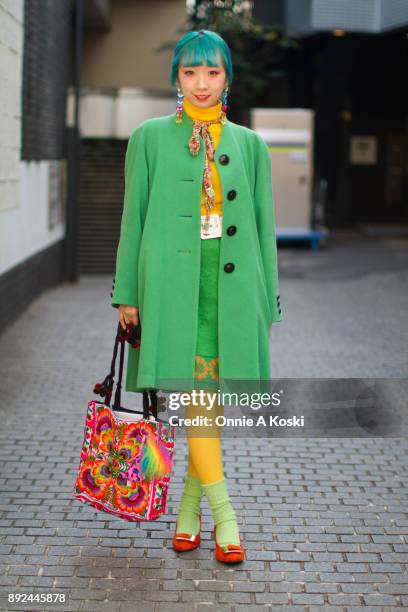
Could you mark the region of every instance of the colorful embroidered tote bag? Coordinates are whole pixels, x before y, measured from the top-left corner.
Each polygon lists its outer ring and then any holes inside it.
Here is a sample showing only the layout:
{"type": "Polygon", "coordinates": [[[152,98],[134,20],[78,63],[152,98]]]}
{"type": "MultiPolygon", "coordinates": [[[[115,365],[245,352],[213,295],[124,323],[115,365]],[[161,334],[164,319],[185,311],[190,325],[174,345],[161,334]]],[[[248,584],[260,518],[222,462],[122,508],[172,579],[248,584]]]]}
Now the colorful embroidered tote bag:
{"type": "Polygon", "coordinates": [[[166,501],[173,461],[174,443],[174,427],[157,416],[157,391],[143,391],[143,412],[139,411],[129,410],[121,406],[121,388],[124,358],[125,340],[131,342],[132,346],[137,346],[141,343],[135,333],[140,326],[124,331],[119,322],[116,336],[110,372],[101,383],[95,385],[94,392],[104,397],[104,401],[90,400],[87,408],[84,437],[79,467],[73,493],[74,497],[83,502],[88,503],[97,509],[113,514],[130,521],[143,521],[154,520],[166,512],[166,501]],[[115,395],[114,404],[110,408],[110,403],[114,382],[116,359],[119,343],[120,347],[119,372],[115,395]]]}

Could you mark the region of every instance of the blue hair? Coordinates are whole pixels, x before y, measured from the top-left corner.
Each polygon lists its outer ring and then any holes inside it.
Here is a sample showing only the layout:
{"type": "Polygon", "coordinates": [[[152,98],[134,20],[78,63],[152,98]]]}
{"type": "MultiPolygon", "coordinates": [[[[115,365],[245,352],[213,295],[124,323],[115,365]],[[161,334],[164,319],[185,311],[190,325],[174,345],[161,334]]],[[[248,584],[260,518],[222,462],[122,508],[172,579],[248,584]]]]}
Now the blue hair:
{"type": "Polygon", "coordinates": [[[174,49],[170,72],[170,83],[175,86],[179,68],[182,66],[192,66],[207,65],[213,67],[220,66],[219,61],[219,55],[221,57],[227,77],[229,87],[233,79],[233,72],[231,54],[228,45],[221,36],[214,32],[209,30],[200,30],[198,31],[190,31],[181,38],[174,49]]]}

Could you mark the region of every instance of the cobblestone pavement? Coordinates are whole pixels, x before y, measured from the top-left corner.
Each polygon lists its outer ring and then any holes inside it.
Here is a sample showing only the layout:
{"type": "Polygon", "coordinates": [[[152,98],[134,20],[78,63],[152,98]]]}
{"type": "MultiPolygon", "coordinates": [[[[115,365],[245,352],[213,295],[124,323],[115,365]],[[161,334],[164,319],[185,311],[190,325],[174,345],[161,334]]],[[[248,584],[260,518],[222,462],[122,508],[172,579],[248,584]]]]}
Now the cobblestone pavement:
{"type": "MultiPolygon", "coordinates": [[[[176,440],[177,450],[166,515],[156,522],[131,524],[96,511],[73,500],[71,493],[78,463],[86,404],[92,396],[92,385],[108,371],[117,312],[109,304],[111,277],[83,277],[78,285],[65,284],[44,293],[0,339],[0,362],[2,377],[0,451],[1,470],[0,569],[1,610],[50,610],[103,612],[240,610],[371,611],[408,609],[408,572],[407,439],[256,439],[245,443],[232,437],[224,440],[224,466],[245,544],[247,560],[231,569],[215,561],[210,511],[204,501],[203,538],[201,549],[179,555],[170,548],[185,465],[186,447],[183,435],[176,440]],[[7,593],[52,593],[65,594],[65,604],[7,604],[7,593]]],[[[272,331],[275,376],[407,376],[406,335],[408,252],[405,242],[369,240],[339,234],[330,249],[316,253],[294,249],[281,251],[281,297],[285,320],[272,331]]],[[[137,396],[125,393],[124,404],[133,405],[137,396]]]]}

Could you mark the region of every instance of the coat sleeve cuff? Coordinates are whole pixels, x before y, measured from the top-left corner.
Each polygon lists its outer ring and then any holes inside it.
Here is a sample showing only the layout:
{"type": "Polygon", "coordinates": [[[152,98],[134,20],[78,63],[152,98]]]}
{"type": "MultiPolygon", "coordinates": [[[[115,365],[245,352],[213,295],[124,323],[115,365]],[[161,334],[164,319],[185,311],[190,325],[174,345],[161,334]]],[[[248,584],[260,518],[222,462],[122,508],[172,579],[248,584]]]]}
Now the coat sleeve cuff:
{"type": "Polygon", "coordinates": [[[122,304],[133,306],[138,308],[138,301],[135,297],[135,295],[128,290],[124,290],[120,291],[119,289],[115,288],[115,279],[114,277],[112,286],[112,290],[110,294],[111,299],[111,303],[114,308],[118,308],[122,304]]]}
{"type": "Polygon", "coordinates": [[[111,294],[111,303],[113,307],[118,308],[120,304],[121,305],[125,305],[132,306],[138,308],[140,308],[134,299],[133,301],[131,297],[130,297],[111,294]]]}

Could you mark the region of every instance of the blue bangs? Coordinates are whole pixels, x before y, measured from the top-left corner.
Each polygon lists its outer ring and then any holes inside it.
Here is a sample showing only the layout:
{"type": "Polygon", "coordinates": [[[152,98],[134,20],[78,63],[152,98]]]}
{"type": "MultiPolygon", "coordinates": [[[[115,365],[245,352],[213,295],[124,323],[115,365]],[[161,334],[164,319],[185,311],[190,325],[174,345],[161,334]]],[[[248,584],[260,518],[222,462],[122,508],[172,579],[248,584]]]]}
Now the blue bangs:
{"type": "Polygon", "coordinates": [[[207,65],[213,67],[220,67],[220,57],[226,72],[229,86],[231,85],[233,78],[232,60],[229,48],[223,38],[213,31],[205,30],[187,32],[178,42],[174,50],[171,66],[170,75],[170,83],[175,86],[179,68],[183,66],[189,66],[193,67],[201,65],[207,65]]]}

